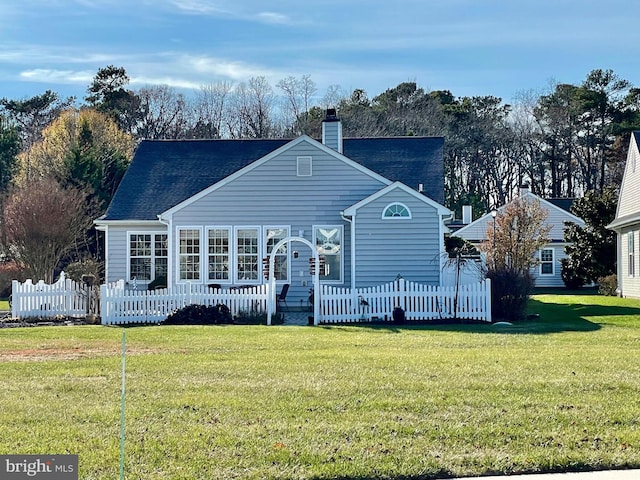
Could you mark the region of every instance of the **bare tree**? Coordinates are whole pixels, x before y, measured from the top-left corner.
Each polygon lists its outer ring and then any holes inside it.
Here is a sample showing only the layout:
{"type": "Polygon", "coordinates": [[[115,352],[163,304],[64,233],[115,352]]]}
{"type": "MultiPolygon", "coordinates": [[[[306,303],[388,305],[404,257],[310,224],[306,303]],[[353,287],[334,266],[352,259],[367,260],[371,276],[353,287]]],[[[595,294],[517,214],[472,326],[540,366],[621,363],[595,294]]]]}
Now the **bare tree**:
{"type": "Polygon", "coordinates": [[[487,266],[494,270],[508,270],[526,273],[539,262],[535,253],[550,241],[548,236],[552,226],[545,223],[549,213],[541,204],[539,200],[533,201],[518,197],[511,202],[496,216],[495,231],[492,223],[489,224],[486,235],[487,240],[480,245],[480,250],[487,253],[487,266]]]}
{"type": "Polygon", "coordinates": [[[233,92],[231,104],[231,111],[227,121],[227,125],[232,138],[268,138],[276,136],[277,129],[273,111],[275,98],[273,90],[266,78],[261,76],[252,78],[247,82],[240,83],[233,92]]]}
{"type": "Polygon", "coordinates": [[[194,119],[191,138],[208,138],[213,139],[225,137],[226,133],[223,130],[225,114],[228,107],[229,96],[233,85],[229,82],[219,82],[219,83],[202,86],[196,96],[194,107],[194,119]]]}
{"type": "Polygon", "coordinates": [[[92,217],[87,208],[87,196],[83,191],[76,189],[64,189],[51,177],[36,180],[29,185],[16,188],[8,197],[4,205],[1,225],[2,237],[6,243],[6,251],[35,279],[42,279],[51,284],[56,267],[65,256],[72,251],[78,242],[82,241],[85,233],[91,224],[92,217]]]}
{"type": "Polygon", "coordinates": [[[138,93],[140,101],[140,117],[137,132],[137,137],[149,139],[177,139],[185,137],[188,129],[188,116],[186,100],[183,94],[179,93],[173,88],[166,85],[159,85],[141,88],[138,93]]]}
{"type": "Polygon", "coordinates": [[[286,121],[288,125],[291,125],[291,131],[292,135],[309,134],[309,113],[311,106],[312,96],[316,93],[317,89],[315,84],[311,79],[310,75],[303,75],[299,80],[291,76],[281,80],[276,86],[284,93],[284,103],[283,108],[288,117],[286,121]]]}

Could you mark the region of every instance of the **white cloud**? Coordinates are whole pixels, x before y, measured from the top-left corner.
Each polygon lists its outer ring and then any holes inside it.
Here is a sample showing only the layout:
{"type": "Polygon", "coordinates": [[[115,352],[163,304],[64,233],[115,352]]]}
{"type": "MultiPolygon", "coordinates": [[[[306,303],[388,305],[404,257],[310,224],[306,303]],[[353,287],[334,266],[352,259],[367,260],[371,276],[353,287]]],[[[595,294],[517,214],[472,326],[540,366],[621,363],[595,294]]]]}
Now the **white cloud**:
{"type": "Polygon", "coordinates": [[[33,69],[19,72],[20,78],[29,81],[44,83],[50,83],[73,84],[79,83],[86,84],[90,83],[96,72],[84,71],[63,70],[47,69],[33,69]]]}

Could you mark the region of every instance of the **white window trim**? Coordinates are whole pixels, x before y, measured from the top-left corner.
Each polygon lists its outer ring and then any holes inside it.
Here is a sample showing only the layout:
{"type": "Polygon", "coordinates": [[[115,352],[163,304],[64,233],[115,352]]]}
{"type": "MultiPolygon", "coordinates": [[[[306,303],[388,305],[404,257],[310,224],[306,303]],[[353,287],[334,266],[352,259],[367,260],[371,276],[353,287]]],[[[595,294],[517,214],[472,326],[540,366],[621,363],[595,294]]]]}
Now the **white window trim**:
{"type": "Polygon", "coordinates": [[[263,282],[261,263],[262,265],[264,237],[262,227],[258,225],[238,225],[234,227],[233,234],[233,273],[232,280],[234,284],[260,284],[263,282]],[[257,230],[258,249],[257,256],[258,267],[257,272],[257,279],[253,280],[240,279],[238,276],[239,271],[238,266],[238,231],[243,229],[253,229],[257,230]]]}
{"type": "Polygon", "coordinates": [[[344,241],[344,229],[343,225],[333,224],[320,224],[312,226],[312,245],[316,248],[316,230],[319,228],[338,228],[340,232],[340,273],[340,278],[336,280],[324,280],[320,275],[320,282],[324,284],[344,284],[344,272],[345,268],[344,259],[344,252],[345,248],[344,241]]]}
{"type": "MultiPolygon", "coordinates": [[[[264,253],[263,257],[259,258],[267,257],[268,253],[267,248],[267,231],[271,229],[282,229],[286,231],[284,239],[290,236],[291,227],[288,226],[267,225],[263,227],[262,237],[263,241],[262,250],[264,253]]],[[[291,250],[288,246],[286,251],[287,261],[287,265],[286,280],[276,280],[276,284],[282,284],[291,283],[291,255],[290,250],[291,250]]],[[[264,272],[262,269],[262,260],[259,265],[261,270],[260,273],[264,279],[264,272]]]]}
{"type": "Polygon", "coordinates": [[[232,226],[224,226],[210,225],[205,227],[205,240],[204,257],[205,255],[204,269],[205,273],[204,280],[207,284],[225,284],[229,285],[233,283],[235,269],[234,268],[235,263],[234,260],[234,245],[233,230],[232,226]],[[227,280],[209,279],[209,230],[225,230],[228,232],[229,250],[228,257],[229,255],[229,277],[227,280]]]}
{"type": "Polygon", "coordinates": [[[313,167],[312,156],[297,156],[296,161],[297,170],[296,172],[298,177],[308,177],[312,176],[313,167]],[[308,167],[308,174],[307,171],[307,165],[308,167]]]}
{"type": "MultiPolygon", "coordinates": [[[[155,280],[154,273],[155,275],[155,235],[167,235],[167,241],[168,239],[168,233],[165,231],[136,231],[126,231],[126,274],[127,282],[132,282],[133,280],[131,276],[131,247],[130,243],[131,239],[131,235],[151,235],[151,271],[150,273],[152,278],[149,280],[142,280],[136,279],[136,283],[144,285],[147,285],[155,280]]],[[[167,259],[169,262],[170,254],[169,249],[167,248],[167,259]]],[[[169,280],[167,277],[167,283],[169,280]]]]}
{"type": "Polygon", "coordinates": [[[203,235],[204,226],[177,226],[175,232],[175,276],[177,284],[204,284],[204,269],[203,254],[204,250],[203,235]],[[199,262],[199,280],[180,279],[180,230],[199,230],[199,243],[200,247],[199,262]]]}
{"type": "Polygon", "coordinates": [[[628,273],[627,271],[628,276],[632,278],[635,277],[636,270],[635,259],[636,255],[635,254],[635,231],[631,231],[627,233],[627,265],[628,273]]]}
{"type": "Polygon", "coordinates": [[[547,247],[540,249],[539,254],[540,265],[539,266],[539,276],[555,276],[555,257],[556,257],[555,253],[555,249],[551,247],[547,247]],[[542,252],[545,250],[550,250],[552,254],[552,257],[550,261],[545,261],[543,262],[542,257],[542,252]],[[551,269],[552,269],[551,273],[543,273],[542,268],[542,263],[547,263],[551,263],[551,269]]]}
{"type": "Polygon", "coordinates": [[[412,217],[411,209],[403,203],[399,202],[393,202],[383,207],[381,218],[384,220],[391,221],[406,220],[410,220],[412,217]],[[388,209],[397,205],[404,208],[407,212],[409,216],[384,216],[388,209]]]}

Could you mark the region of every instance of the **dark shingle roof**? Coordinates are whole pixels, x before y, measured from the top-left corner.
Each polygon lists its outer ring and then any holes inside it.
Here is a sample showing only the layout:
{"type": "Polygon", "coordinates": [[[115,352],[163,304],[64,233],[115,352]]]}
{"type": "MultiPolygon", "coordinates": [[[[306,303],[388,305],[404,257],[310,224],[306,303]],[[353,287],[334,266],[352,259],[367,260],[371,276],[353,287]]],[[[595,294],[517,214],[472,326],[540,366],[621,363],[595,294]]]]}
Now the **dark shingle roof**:
{"type": "Polygon", "coordinates": [[[554,205],[568,212],[572,213],[574,213],[570,211],[572,205],[575,200],[575,198],[546,198],[545,200],[554,205]]]}
{"type": "MultiPolygon", "coordinates": [[[[261,140],[196,140],[142,141],[138,147],[131,163],[102,220],[156,220],[158,215],[289,142],[285,139],[261,140]]],[[[437,202],[442,204],[444,193],[443,147],[444,141],[442,137],[395,137],[382,138],[343,139],[344,155],[392,181],[400,181],[413,188],[417,188],[419,183],[424,183],[424,193],[437,202]]]]}

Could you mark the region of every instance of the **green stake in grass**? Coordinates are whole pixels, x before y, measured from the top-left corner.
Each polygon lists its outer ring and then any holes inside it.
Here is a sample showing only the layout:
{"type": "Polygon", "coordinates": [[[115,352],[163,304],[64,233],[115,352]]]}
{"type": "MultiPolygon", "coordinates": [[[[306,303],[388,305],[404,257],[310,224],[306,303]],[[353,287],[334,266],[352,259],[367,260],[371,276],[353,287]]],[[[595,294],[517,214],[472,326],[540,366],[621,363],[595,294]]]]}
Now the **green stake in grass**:
{"type": "Polygon", "coordinates": [[[126,352],[126,332],[123,328],[122,337],[122,374],[121,403],[121,417],[120,440],[120,479],[124,480],[124,475],[125,431],[125,374],[126,352]]]}

